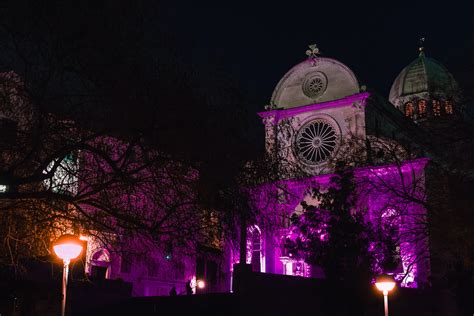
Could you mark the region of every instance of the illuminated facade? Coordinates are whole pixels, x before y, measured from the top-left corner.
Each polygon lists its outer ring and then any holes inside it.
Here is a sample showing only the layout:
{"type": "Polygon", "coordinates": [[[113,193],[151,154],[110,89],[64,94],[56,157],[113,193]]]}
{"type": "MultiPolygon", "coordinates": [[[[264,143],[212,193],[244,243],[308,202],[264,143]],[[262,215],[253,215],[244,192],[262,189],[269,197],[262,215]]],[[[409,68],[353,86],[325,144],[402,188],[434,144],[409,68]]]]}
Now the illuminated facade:
{"type": "MultiPolygon", "coordinates": [[[[173,233],[158,235],[153,238],[139,232],[140,228],[122,233],[119,224],[110,234],[86,235],[82,237],[87,243],[87,251],[85,255],[85,273],[93,279],[120,279],[132,283],[132,296],[152,296],[169,295],[171,289],[175,288],[177,294],[186,295],[186,282],[191,281],[192,290],[196,291],[197,282],[202,274],[202,255],[195,248],[192,240],[187,244],[173,239],[173,233]]],[[[189,228],[186,223],[197,219],[191,217],[199,211],[194,209],[194,192],[190,187],[198,177],[196,172],[189,168],[180,168],[179,174],[174,174],[174,167],[163,165],[161,169],[143,168],[136,177],[143,180],[131,187],[126,184],[103,189],[100,194],[109,196],[114,200],[111,204],[128,214],[133,214],[146,222],[155,222],[162,221],[162,225],[169,227],[179,226],[184,236],[189,228]],[[173,212],[183,218],[182,224],[172,215],[166,213],[170,209],[166,207],[178,200],[182,203],[175,203],[173,212]],[[159,196],[160,200],[155,199],[159,196]]],[[[95,178],[97,170],[107,171],[110,167],[104,160],[100,160],[93,153],[81,154],[80,179],[95,178]]],[[[102,137],[95,141],[104,143],[114,153],[112,158],[118,160],[129,148],[127,143],[112,137],[102,137]]],[[[82,192],[94,191],[95,182],[81,182],[79,185],[82,192]]],[[[89,214],[94,214],[96,208],[90,205],[82,206],[89,214]]],[[[211,259],[207,257],[204,263],[210,265],[211,259]]],[[[140,157],[141,153],[137,150],[133,156],[140,157]]],[[[118,221],[112,216],[111,220],[118,221]]],[[[151,150],[146,154],[152,154],[151,150]]]]}
{"type": "MultiPolygon", "coordinates": [[[[405,287],[430,286],[430,254],[425,226],[427,218],[423,203],[426,199],[425,172],[429,159],[422,157],[405,159],[403,153],[397,153],[397,163],[387,157],[373,157],[373,152],[380,154],[377,147],[397,148],[397,139],[409,137],[403,129],[404,116],[418,124],[453,115],[458,95],[457,85],[449,72],[435,60],[426,57],[422,49],[418,58],[401,72],[394,82],[390,95],[390,103],[374,104],[369,93],[360,87],[355,75],[348,67],[336,60],[319,56],[317,48],[312,45],[307,53],[308,58],[295,66],[284,75],[274,90],[271,101],[264,112],[259,113],[265,127],[266,146],[267,152],[279,158],[282,166],[281,181],[261,187],[261,192],[279,197],[277,202],[269,205],[255,205],[264,214],[273,214],[281,225],[272,225],[268,230],[252,227],[252,231],[258,230],[260,238],[255,248],[255,236],[251,235],[247,247],[247,263],[251,264],[254,271],[317,278],[324,277],[324,272],[318,267],[312,266],[297,258],[285,247],[285,241],[294,238],[295,231],[289,220],[293,214],[302,214],[302,202],[316,206],[319,202],[310,197],[310,187],[326,188],[334,171],[334,162],[340,159],[362,166],[355,169],[355,179],[357,186],[357,208],[365,211],[365,219],[375,225],[396,231],[397,267],[387,272],[376,266],[377,273],[389,272],[405,287]],[[357,151],[357,140],[372,143],[371,154],[365,146],[363,151],[357,151]],[[297,166],[305,175],[287,173],[289,166],[297,166]],[[355,161],[366,161],[360,165],[355,161]]],[[[239,259],[235,254],[230,261],[235,264],[239,259]]],[[[268,225],[263,221],[259,224],[263,227],[268,225]]]]}
{"type": "MultiPolygon", "coordinates": [[[[302,214],[302,202],[313,206],[319,203],[308,194],[311,187],[327,188],[337,159],[353,159],[365,161],[366,165],[356,163],[355,178],[357,182],[357,208],[365,211],[365,219],[373,224],[394,229],[397,233],[398,267],[391,271],[377,271],[392,273],[402,286],[413,287],[429,284],[430,268],[428,236],[420,233],[426,220],[426,210],[417,202],[426,200],[425,179],[425,168],[429,160],[423,157],[401,159],[398,163],[390,162],[384,157],[377,157],[377,146],[396,147],[397,140],[403,137],[402,122],[408,118],[421,125],[433,119],[452,116],[456,113],[457,84],[444,67],[421,52],[419,57],[402,71],[393,84],[390,94],[390,104],[374,104],[370,93],[360,86],[354,73],[345,65],[335,59],[319,56],[316,46],[311,46],[307,58],[286,73],[275,88],[270,103],[263,112],[258,113],[265,127],[266,151],[281,160],[281,180],[258,187],[253,194],[261,197],[261,203],[256,202],[254,206],[262,215],[262,219],[248,228],[246,259],[255,272],[320,278],[324,278],[324,271],[297,258],[285,246],[286,241],[295,237],[295,231],[289,220],[293,214],[302,214]],[[372,154],[366,147],[360,148],[361,140],[364,145],[368,140],[374,145],[372,154]],[[294,167],[306,175],[287,173],[288,167],[294,167]],[[270,218],[274,221],[270,226],[266,220],[270,218]]],[[[165,242],[161,250],[147,251],[154,247],[140,240],[132,240],[125,246],[148,255],[141,256],[107,248],[93,236],[81,236],[87,243],[85,271],[91,278],[120,279],[133,284],[133,296],[167,295],[174,286],[179,294],[185,294],[187,281],[195,291],[198,280],[204,280],[208,292],[228,291],[231,287],[233,265],[239,261],[239,241],[230,241],[225,245],[215,245],[189,255],[184,247],[175,247],[165,242]]],[[[95,166],[81,153],[65,157],[54,176],[43,184],[53,192],[69,191],[72,195],[88,189],[76,175],[94,177],[95,166]]],[[[156,201],[147,201],[140,192],[136,192],[128,202],[137,212],[160,208],[156,201]]],[[[14,114],[4,112],[0,118],[2,125],[12,124],[14,114]]],[[[176,197],[172,191],[163,190],[161,196],[169,203],[176,197]]],[[[23,128],[23,112],[15,117],[15,124],[23,128]]],[[[114,146],[121,142],[115,139],[103,137],[104,141],[114,146]]],[[[7,185],[0,183],[0,193],[8,190],[7,185]]],[[[165,182],[160,182],[163,187],[168,187],[165,182]]],[[[114,194],[120,200],[120,194],[114,194]]],[[[118,234],[110,238],[119,238],[118,234]]]]}
{"type": "MultiPolygon", "coordinates": [[[[426,90],[427,85],[416,81],[430,81],[429,76],[413,76],[423,69],[438,64],[422,54],[399,75],[392,88],[390,108],[381,110],[369,103],[371,95],[360,86],[354,73],[339,61],[316,54],[314,48],[307,59],[294,67],[280,80],[273,93],[270,105],[259,114],[265,126],[266,150],[280,156],[282,164],[295,165],[307,175],[303,178],[282,173],[280,182],[268,184],[255,191],[263,201],[255,206],[265,219],[248,228],[246,259],[253,271],[258,272],[307,277],[324,278],[324,272],[318,267],[310,265],[303,260],[294,258],[285,246],[285,241],[294,237],[295,232],[288,219],[294,214],[300,214],[302,210],[301,202],[317,205],[307,191],[312,187],[327,187],[334,170],[334,160],[347,158],[349,154],[357,155],[364,160],[369,160],[368,152],[353,152],[351,140],[372,140],[375,147],[396,143],[395,131],[400,132],[399,120],[405,120],[404,116],[417,122],[453,114],[455,98],[441,93],[426,90]],[[396,109],[400,111],[397,119],[390,121],[390,111],[396,109]],[[276,219],[276,224],[268,225],[265,221],[269,218],[276,219]],[[269,195],[278,196],[276,203],[267,203],[273,199],[269,195]],[[402,92],[396,92],[400,86],[406,87],[402,92]]],[[[410,198],[425,201],[425,168],[430,160],[421,157],[396,163],[388,163],[382,158],[355,170],[355,176],[358,186],[358,208],[366,211],[365,218],[375,225],[396,226],[397,235],[398,267],[393,271],[384,271],[378,266],[378,272],[390,272],[405,287],[429,286],[430,268],[428,236],[420,233],[426,220],[426,211],[419,203],[406,201],[410,198]],[[403,192],[411,188],[410,196],[401,197],[397,192],[403,192]]],[[[113,279],[120,278],[133,283],[134,295],[141,296],[167,295],[170,288],[174,286],[184,294],[185,284],[190,279],[195,290],[197,278],[215,285],[206,291],[227,291],[231,288],[233,264],[238,263],[239,257],[238,241],[230,241],[222,248],[223,252],[197,257],[181,255],[178,249],[171,251],[168,258],[167,253],[155,252],[145,259],[115,256],[103,248],[91,246],[88,250],[86,272],[91,275],[99,273],[104,277],[113,279]]],[[[455,89],[455,81],[446,75],[455,89]]]]}

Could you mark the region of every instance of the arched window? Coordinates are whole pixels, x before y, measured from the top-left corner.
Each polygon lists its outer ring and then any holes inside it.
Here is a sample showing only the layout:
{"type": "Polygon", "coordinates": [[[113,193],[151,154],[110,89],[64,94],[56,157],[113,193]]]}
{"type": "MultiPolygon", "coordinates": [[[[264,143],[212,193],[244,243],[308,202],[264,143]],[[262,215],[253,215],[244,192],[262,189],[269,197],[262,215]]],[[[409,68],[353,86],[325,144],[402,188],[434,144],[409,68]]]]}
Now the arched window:
{"type": "Polygon", "coordinates": [[[400,225],[400,214],[396,209],[392,208],[387,208],[381,215],[381,223],[385,241],[384,242],[384,258],[383,267],[386,272],[390,272],[399,273],[403,272],[402,260],[401,258],[400,243],[399,236],[400,238],[400,233],[399,229],[400,225]]]}
{"type": "Polygon", "coordinates": [[[260,272],[261,268],[261,238],[259,230],[255,230],[252,235],[251,244],[252,251],[251,258],[252,271],[259,272],[260,272]]]}
{"type": "Polygon", "coordinates": [[[405,116],[411,118],[413,117],[414,113],[414,107],[412,102],[407,102],[405,105],[405,116]]]}
{"type": "Polygon", "coordinates": [[[433,100],[432,102],[433,116],[437,117],[441,116],[441,106],[440,101],[436,100],[433,100]]]}
{"type": "Polygon", "coordinates": [[[111,267],[110,255],[106,249],[101,249],[97,251],[92,255],[91,266],[90,274],[92,278],[99,279],[105,279],[110,277],[110,265],[111,267]]]}
{"type": "Polygon", "coordinates": [[[426,100],[422,99],[418,101],[418,117],[421,118],[422,118],[426,117],[427,113],[427,104],[426,100]]]}
{"type": "Polygon", "coordinates": [[[453,114],[453,105],[452,101],[445,101],[444,104],[445,113],[449,115],[453,114]]]}
{"type": "Polygon", "coordinates": [[[262,241],[262,235],[259,227],[255,225],[249,228],[249,233],[247,243],[247,252],[249,257],[249,261],[246,261],[252,265],[252,271],[257,272],[264,272],[263,252],[262,241]]]}

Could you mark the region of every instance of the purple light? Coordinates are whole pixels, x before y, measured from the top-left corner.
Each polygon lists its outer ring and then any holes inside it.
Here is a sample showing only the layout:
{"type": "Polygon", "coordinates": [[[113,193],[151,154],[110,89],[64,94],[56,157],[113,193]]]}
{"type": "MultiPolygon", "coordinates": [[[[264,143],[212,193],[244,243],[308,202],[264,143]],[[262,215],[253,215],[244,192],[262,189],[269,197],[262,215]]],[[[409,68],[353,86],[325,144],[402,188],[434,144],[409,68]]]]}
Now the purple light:
{"type": "MultiPolygon", "coordinates": [[[[365,219],[375,225],[381,225],[381,221],[397,225],[399,232],[398,245],[400,260],[399,270],[392,275],[404,287],[417,287],[419,281],[428,282],[429,270],[429,263],[426,258],[428,253],[427,240],[414,235],[413,231],[417,231],[426,213],[422,203],[418,203],[401,199],[398,195],[403,189],[410,188],[413,199],[423,202],[425,198],[424,185],[424,169],[429,161],[429,158],[420,158],[397,164],[365,167],[354,170],[354,175],[358,190],[358,208],[366,211],[365,219]],[[418,181],[422,184],[418,188],[412,185],[418,181]],[[385,186],[390,186],[394,191],[386,190],[385,186]]],[[[297,209],[299,204],[308,197],[308,188],[314,187],[327,188],[334,174],[324,174],[302,179],[288,179],[266,184],[253,189],[251,195],[254,200],[254,206],[268,216],[275,214],[285,214],[289,217],[297,209]],[[275,196],[280,192],[285,192],[284,199],[274,203],[267,203],[271,195],[275,196]]],[[[265,256],[273,261],[267,272],[290,275],[311,276],[309,269],[300,265],[305,263],[290,253],[284,253],[279,245],[265,249],[265,256]]],[[[266,237],[275,240],[284,240],[289,237],[293,241],[298,237],[298,233],[287,226],[278,236],[266,237]]],[[[322,226],[318,231],[321,242],[329,239],[327,233],[322,226]]],[[[296,110],[296,109],[265,111],[261,116],[267,116],[271,112],[276,113],[296,110]]],[[[380,252],[375,243],[371,243],[369,251],[380,252]]],[[[374,272],[391,272],[382,270],[379,263],[374,267],[374,272]]],[[[383,254],[377,256],[378,263],[383,261],[383,254]]],[[[321,275],[317,269],[313,275],[321,275]]]]}

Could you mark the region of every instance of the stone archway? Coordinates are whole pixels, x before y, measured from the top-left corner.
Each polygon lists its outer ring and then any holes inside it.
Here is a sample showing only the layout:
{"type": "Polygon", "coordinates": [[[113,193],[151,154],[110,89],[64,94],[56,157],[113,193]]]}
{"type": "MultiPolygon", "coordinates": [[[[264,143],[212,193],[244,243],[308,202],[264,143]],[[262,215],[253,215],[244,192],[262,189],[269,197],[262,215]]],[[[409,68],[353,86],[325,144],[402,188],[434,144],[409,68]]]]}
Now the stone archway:
{"type": "Polygon", "coordinates": [[[256,225],[254,225],[248,228],[247,249],[247,263],[251,264],[252,268],[252,271],[257,272],[265,272],[265,267],[263,247],[263,241],[261,229],[256,225]]]}
{"type": "Polygon", "coordinates": [[[96,279],[106,279],[110,278],[111,274],[111,264],[110,253],[105,249],[100,249],[93,253],[91,258],[90,277],[96,279]]]}

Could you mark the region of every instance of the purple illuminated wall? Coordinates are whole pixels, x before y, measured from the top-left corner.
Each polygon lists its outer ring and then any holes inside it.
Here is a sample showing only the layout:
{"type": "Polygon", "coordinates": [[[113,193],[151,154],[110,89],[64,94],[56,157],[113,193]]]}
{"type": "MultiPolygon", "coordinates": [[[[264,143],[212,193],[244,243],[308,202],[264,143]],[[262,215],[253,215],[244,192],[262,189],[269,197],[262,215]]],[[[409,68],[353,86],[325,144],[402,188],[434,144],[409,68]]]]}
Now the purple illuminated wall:
{"type": "MultiPolygon", "coordinates": [[[[118,279],[133,283],[132,296],[145,296],[168,295],[170,290],[174,286],[179,294],[184,294],[186,281],[196,281],[196,258],[191,251],[194,240],[189,239],[189,244],[170,233],[161,227],[177,225],[182,228],[182,235],[199,228],[196,220],[191,217],[196,213],[194,208],[195,196],[192,187],[198,179],[197,171],[187,168],[180,168],[172,163],[158,166],[146,165],[141,159],[141,148],[129,144],[112,137],[102,137],[95,140],[91,145],[104,151],[104,157],[93,152],[82,151],[80,159],[79,194],[85,197],[80,205],[83,212],[98,219],[103,219],[105,227],[115,227],[107,233],[91,229],[84,232],[84,238],[87,242],[86,272],[93,276],[96,267],[106,268],[105,278],[118,279]],[[132,177],[136,181],[110,181],[116,176],[111,163],[115,162],[132,177]],[[109,181],[113,184],[95,191],[98,183],[109,181]],[[129,150],[135,151],[133,155],[124,155],[129,150]],[[111,208],[107,210],[101,209],[102,204],[111,208]],[[157,228],[153,230],[154,223],[161,223],[157,228]],[[172,245],[168,252],[166,244],[172,245]],[[132,227],[127,230],[122,227],[132,227]],[[105,158],[112,158],[111,162],[105,158]]],[[[147,155],[153,155],[153,151],[148,151],[147,155]]]]}
{"type": "MultiPolygon", "coordinates": [[[[359,168],[355,170],[355,178],[358,196],[357,202],[359,210],[365,210],[365,219],[375,225],[383,225],[390,219],[392,224],[397,226],[398,233],[396,241],[400,264],[400,269],[392,273],[403,287],[416,287],[420,284],[427,285],[430,272],[429,268],[428,237],[425,233],[426,229],[426,212],[423,206],[425,198],[424,169],[429,159],[422,158],[402,163],[398,165],[389,165],[374,167],[359,168]]],[[[304,200],[308,203],[312,203],[307,193],[309,188],[317,186],[323,188],[328,186],[332,174],[325,174],[302,179],[283,180],[276,183],[264,185],[252,192],[255,207],[261,211],[262,215],[260,226],[262,230],[262,257],[265,261],[266,272],[270,273],[294,275],[309,277],[323,277],[323,272],[317,267],[312,267],[301,260],[296,260],[290,257],[285,251],[282,243],[286,238],[294,238],[292,228],[289,222],[289,217],[295,212],[301,211],[300,203],[304,200]]],[[[235,251],[230,259],[233,264],[238,261],[238,256],[235,251]]],[[[376,273],[386,272],[375,266],[376,273]]],[[[246,253],[251,256],[248,248],[246,253]]],[[[248,264],[252,258],[247,258],[248,264]]]]}
{"type": "MultiPolygon", "coordinates": [[[[418,159],[398,165],[358,168],[355,172],[358,194],[358,209],[366,210],[366,219],[376,225],[380,225],[395,213],[400,236],[398,243],[401,265],[401,270],[394,275],[404,287],[416,287],[420,284],[426,284],[429,276],[429,269],[427,236],[416,232],[424,232],[425,210],[422,206],[425,200],[424,171],[428,159],[418,159]]],[[[252,265],[253,271],[309,277],[323,277],[323,271],[317,267],[312,266],[299,259],[292,258],[285,250],[282,243],[287,237],[294,238],[289,218],[295,212],[301,211],[301,201],[311,202],[307,193],[309,188],[317,186],[323,188],[329,185],[332,174],[326,174],[300,179],[283,180],[261,186],[251,191],[250,197],[254,208],[262,214],[259,222],[250,226],[248,231],[247,254],[247,263],[252,265]]],[[[171,260],[163,259],[163,252],[159,249],[149,252],[148,260],[135,260],[131,268],[124,267],[124,257],[112,252],[107,256],[96,256],[97,252],[102,250],[98,247],[89,254],[91,263],[108,267],[107,277],[120,278],[133,283],[135,296],[166,295],[172,286],[176,286],[179,292],[183,292],[185,282],[196,278],[196,256],[184,255],[185,251],[176,249],[171,260]],[[104,258],[111,262],[98,262],[104,258]]],[[[139,217],[159,216],[159,204],[144,193],[152,190],[154,184],[164,188],[162,203],[169,203],[176,199],[179,192],[165,191],[171,187],[163,174],[159,183],[151,182],[143,184],[143,191],[137,190],[134,200],[127,200],[128,205],[121,205],[121,197],[125,198],[125,194],[115,194],[119,206],[132,208],[139,217]]],[[[239,260],[238,240],[229,241],[224,249],[223,282],[221,290],[230,289],[232,265],[239,260]]],[[[84,154],[83,159],[91,160],[81,168],[83,180],[93,176],[97,167],[104,171],[108,171],[106,163],[84,154]]],[[[128,244],[131,249],[144,248],[152,249],[153,245],[148,244],[138,237],[133,237],[128,244]]],[[[122,146],[109,138],[110,145],[117,146],[118,151],[122,146]]],[[[187,177],[191,179],[197,179],[198,175],[191,172],[187,177]]],[[[80,189],[84,192],[88,191],[85,181],[80,189]]],[[[94,212],[92,208],[85,206],[89,211],[94,212]]],[[[376,267],[378,273],[384,272],[376,267]]]]}

